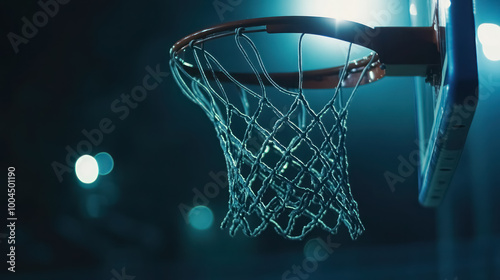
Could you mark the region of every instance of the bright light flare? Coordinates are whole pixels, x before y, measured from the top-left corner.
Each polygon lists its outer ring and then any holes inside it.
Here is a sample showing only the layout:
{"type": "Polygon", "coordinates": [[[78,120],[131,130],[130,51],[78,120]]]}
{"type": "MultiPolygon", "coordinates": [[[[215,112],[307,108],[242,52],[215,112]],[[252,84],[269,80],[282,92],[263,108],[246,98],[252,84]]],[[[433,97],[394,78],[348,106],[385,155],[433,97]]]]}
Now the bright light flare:
{"type": "Polygon", "coordinates": [[[500,59],[500,51],[499,46],[493,46],[483,45],[483,52],[486,58],[492,61],[499,61],[500,59]]]}
{"type": "Polygon", "coordinates": [[[303,1],[304,5],[300,5],[301,11],[304,14],[314,16],[319,16],[359,22],[368,19],[364,16],[363,11],[367,9],[365,4],[364,6],[361,0],[340,1],[322,0],[316,0],[314,1],[303,1]],[[360,7],[365,7],[365,9],[360,9],[360,7]]]}
{"type": "Polygon", "coordinates": [[[486,57],[487,58],[492,61],[500,61],[500,26],[490,23],[482,23],[478,28],[477,36],[479,40],[482,45],[483,52],[486,57]]]}
{"type": "Polygon", "coordinates": [[[86,184],[90,184],[94,182],[97,178],[99,174],[99,169],[98,164],[94,157],[93,157],[89,155],[83,155],[76,161],[75,166],[75,171],[78,179],[82,182],[86,184]]]}
{"type": "Polygon", "coordinates": [[[442,3],[444,8],[446,9],[450,8],[451,4],[451,0],[443,0],[442,3]]]}

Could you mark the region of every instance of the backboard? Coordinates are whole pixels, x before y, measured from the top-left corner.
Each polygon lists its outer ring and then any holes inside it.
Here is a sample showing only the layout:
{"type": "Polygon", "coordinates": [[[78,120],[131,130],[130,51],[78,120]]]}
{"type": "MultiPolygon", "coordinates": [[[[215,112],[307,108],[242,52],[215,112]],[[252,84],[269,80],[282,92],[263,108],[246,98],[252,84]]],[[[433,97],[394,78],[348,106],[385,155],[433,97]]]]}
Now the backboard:
{"type": "Polygon", "coordinates": [[[478,76],[475,37],[474,9],[472,1],[429,0],[425,1],[410,0],[410,12],[413,26],[427,26],[432,25],[436,29],[438,46],[441,57],[442,68],[440,73],[431,73],[425,79],[417,77],[416,82],[417,125],[420,148],[419,185],[419,200],[422,205],[428,207],[435,207],[439,205],[451,183],[465,144],[467,136],[475,111],[478,99],[478,76]],[[435,86],[429,85],[433,78],[435,86]]]}

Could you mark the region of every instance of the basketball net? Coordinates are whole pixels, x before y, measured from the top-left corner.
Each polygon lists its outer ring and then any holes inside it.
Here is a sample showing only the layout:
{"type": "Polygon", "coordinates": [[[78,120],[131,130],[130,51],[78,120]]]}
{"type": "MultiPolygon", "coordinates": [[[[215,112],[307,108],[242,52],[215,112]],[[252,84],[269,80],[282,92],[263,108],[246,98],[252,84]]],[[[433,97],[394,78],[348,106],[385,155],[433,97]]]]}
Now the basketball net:
{"type": "Polygon", "coordinates": [[[298,39],[298,89],[285,88],[276,83],[266,69],[262,58],[254,42],[241,27],[234,31],[235,44],[257,80],[256,85],[246,85],[233,74],[211,53],[204,48],[203,43],[193,41],[184,51],[184,56],[191,56],[199,72],[195,75],[186,71],[183,60],[173,53],[170,65],[174,78],[186,96],[201,107],[213,124],[224,154],[228,172],[229,188],[229,209],[221,225],[224,229],[228,228],[232,237],[239,231],[249,236],[258,236],[269,226],[286,239],[300,239],[317,227],[336,235],[341,224],[346,226],[352,239],[356,239],[364,230],[359,214],[357,203],[352,196],[348,176],[346,141],[348,107],[368,67],[364,68],[356,85],[349,94],[343,93],[343,82],[350,73],[348,67],[352,43],[349,47],[344,68],[340,73],[339,82],[331,91],[329,99],[321,108],[313,109],[303,90],[304,77],[302,48],[304,33],[298,39]],[[284,108],[276,104],[282,104],[283,100],[289,103],[284,108]]]}

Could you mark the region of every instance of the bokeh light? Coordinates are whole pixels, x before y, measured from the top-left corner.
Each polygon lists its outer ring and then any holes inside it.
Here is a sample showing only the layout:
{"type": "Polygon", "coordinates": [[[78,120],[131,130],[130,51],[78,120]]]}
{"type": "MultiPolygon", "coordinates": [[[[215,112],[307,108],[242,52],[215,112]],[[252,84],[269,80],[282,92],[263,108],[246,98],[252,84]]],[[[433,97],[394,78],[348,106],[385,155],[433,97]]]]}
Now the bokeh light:
{"type": "Polygon", "coordinates": [[[190,210],[188,216],[190,225],[194,228],[198,230],[205,230],[211,227],[211,226],[213,222],[213,214],[211,210],[207,207],[205,206],[196,206],[190,210]]]}
{"type": "Polygon", "coordinates": [[[486,58],[492,61],[499,61],[500,59],[500,51],[499,46],[491,46],[483,45],[483,52],[486,58]]]}
{"type": "Polygon", "coordinates": [[[478,33],[477,35],[479,40],[482,45],[482,49],[485,57],[492,61],[496,61],[500,60],[500,26],[490,23],[482,23],[478,28],[478,33]]]}
{"type": "Polygon", "coordinates": [[[114,161],[112,157],[109,153],[104,152],[100,152],[102,153],[99,153],[94,157],[98,164],[99,170],[99,175],[106,175],[110,173],[113,170],[114,166],[114,161]]]}
{"type": "Polygon", "coordinates": [[[75,166],[75,170],[77,177],[82,183],[89,184],[93,183],[97,178],[99,174],[99,169],[98,164],[94,157],[93,157],[89,155],[83,155],[76,161],[75,166]]]}

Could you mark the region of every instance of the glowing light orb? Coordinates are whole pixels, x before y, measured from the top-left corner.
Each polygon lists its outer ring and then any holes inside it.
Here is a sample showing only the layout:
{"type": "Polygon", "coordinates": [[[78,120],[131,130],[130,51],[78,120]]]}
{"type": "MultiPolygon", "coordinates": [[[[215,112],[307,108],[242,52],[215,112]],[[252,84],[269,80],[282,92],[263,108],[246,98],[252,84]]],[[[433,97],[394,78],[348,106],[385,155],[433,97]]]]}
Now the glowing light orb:
{"type": "Polygon", "coordinates": [[[495,45],[500,46],[500,26],[490,23],[482,23],[478,28],[478,37],[481,44],[486,45],[495,45]]]}
{"type": "Polygon", "coordinates": [[[75,170],[77,177],[82,183],[89,184],[93,183],[97,178],[99,174],[99,169],[98,164],[94,157],[93,157],[89,155],[83,155],[76,161],[75,166],[75,170]]]}
{"type": "Polygon", "coordinates": [[[492,61],[499,61],[500,59],[500,51],[499,46],[491,46],[483,45],[483,52],[486,58],[492,61]]]}
{"type": "Polygon", "coordinates": [[[500,60],[500,26],[490,23],[482,23],[478,28],[478,38],[482,46],[483,52],[486,57],[487,58],[492,61],[496,61],[500,60]]]}
{"type": "Polygon", "coordinates": [[[99,170],[99,175],[106,175],[110,173],[113,169],[114,165],[114,161],[110,154],[109,154],[105,152],[100,152],[102,153],[99,153],[94,157],[98,164],[99,170]]]}
{"type": "Polygon", "coordinates": [[[198,230],[205,230],[211,227],[211,226],[213,222],[213,214],[211,210],[207,207],[205,206],[196,206],[190,210],[188,216],[190,225],[194,228],[198,230]]]}

